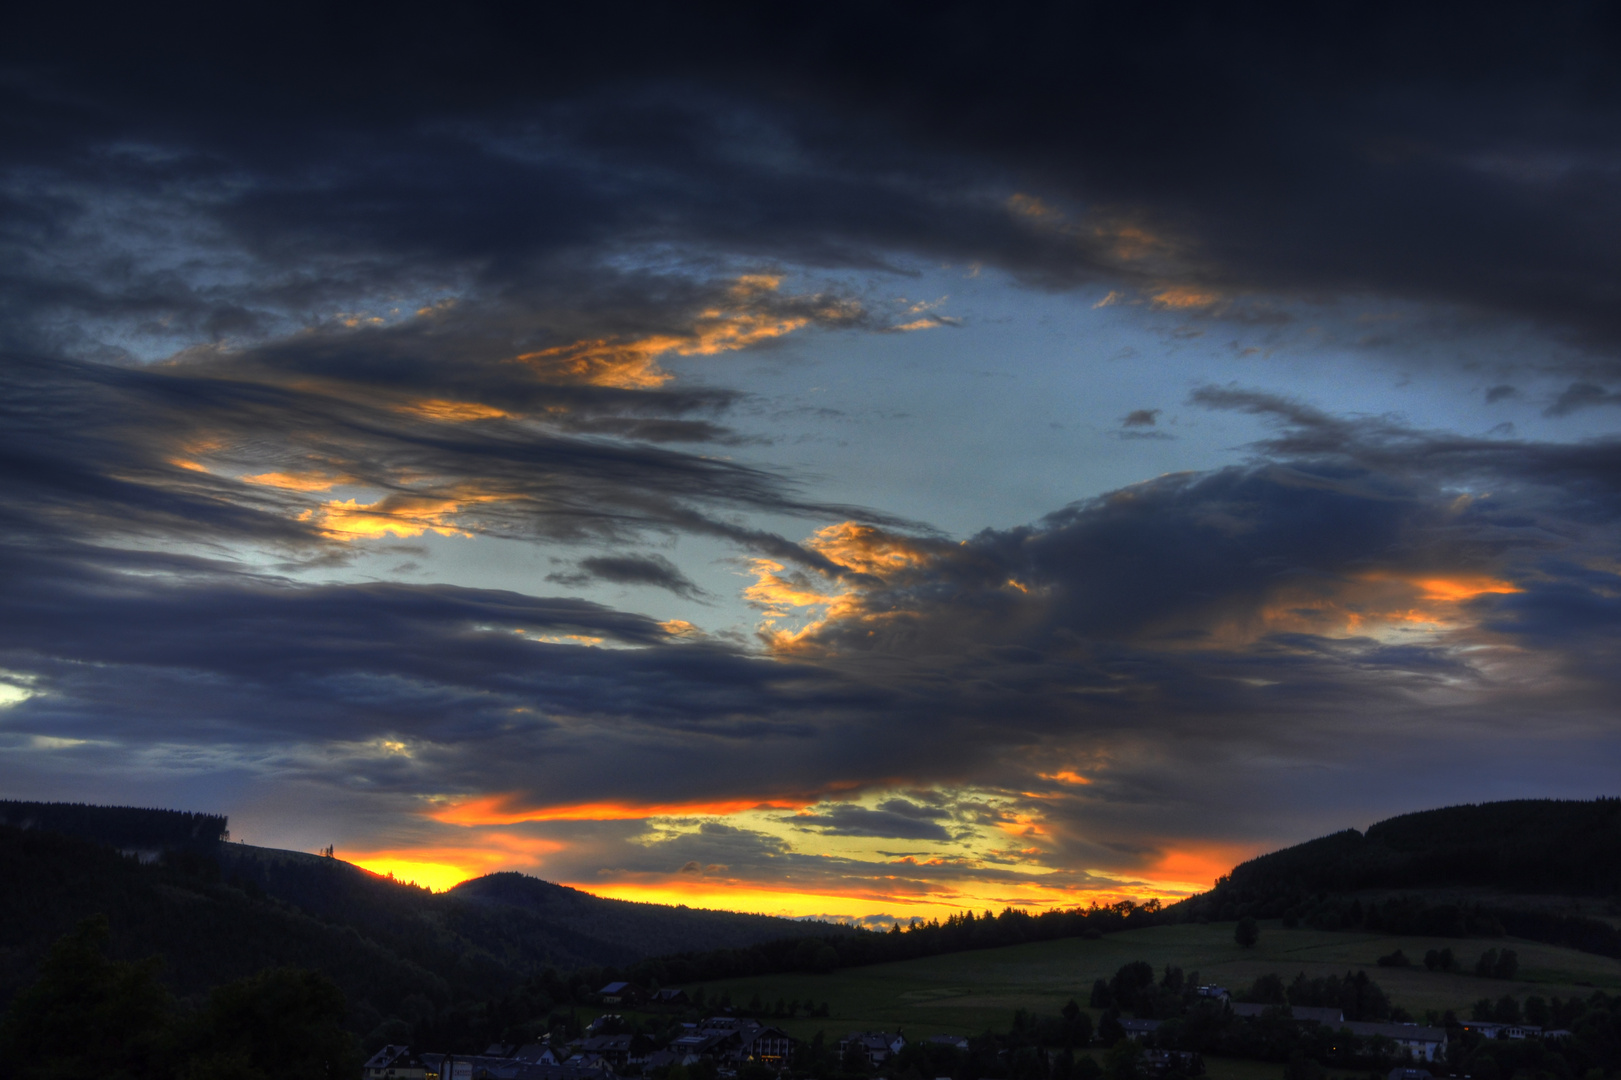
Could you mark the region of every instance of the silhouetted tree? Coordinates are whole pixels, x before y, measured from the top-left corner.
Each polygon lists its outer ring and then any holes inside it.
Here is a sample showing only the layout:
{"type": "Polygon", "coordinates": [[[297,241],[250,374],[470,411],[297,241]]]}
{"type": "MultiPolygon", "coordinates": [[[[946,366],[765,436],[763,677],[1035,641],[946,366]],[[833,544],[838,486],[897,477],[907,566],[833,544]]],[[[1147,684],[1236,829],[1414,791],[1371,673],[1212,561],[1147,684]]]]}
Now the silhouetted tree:
{"type": "Polygon", "coordinates": [[[0,1025],[0,1058],[19,1080],[56,1080],[135,1077],[161,1074],[173,1051],[169,994],[156,978],[161,962],[155,958],[135,963],[111,961],[104,955],[110,927],[105,915],[95,915],[55,943],[35,984],[16,997],[0,1025]]]}
{"type": "Polygon", "coordinates": [[[1246,916],[1238,921],[1235,931],[1235,941],[1244,948],[1251,948],[1257,944],[1259,936],[1259,926],[1253,917],[1246,916]]]}

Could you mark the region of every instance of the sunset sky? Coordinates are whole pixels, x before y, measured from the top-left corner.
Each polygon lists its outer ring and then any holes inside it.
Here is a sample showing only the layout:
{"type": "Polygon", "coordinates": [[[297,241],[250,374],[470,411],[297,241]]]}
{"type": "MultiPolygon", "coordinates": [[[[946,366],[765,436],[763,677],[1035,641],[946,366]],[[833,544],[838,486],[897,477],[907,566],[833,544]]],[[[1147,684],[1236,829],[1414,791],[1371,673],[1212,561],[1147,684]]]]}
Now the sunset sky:
{"type": "Polygon", "coordinates": [[[1257,852],[1415,809],[1513,797],[1617,794],[1621,719],[1621,19],[1589,5],[829,4],[795,5],[481,5],[216,5],[184,14],[35,5],[0,44],[0,796],[226,812],[235,839],[338,856],[435,887],[513,869],[613,897],[867,920],[1191,894],[1257,852]]]}

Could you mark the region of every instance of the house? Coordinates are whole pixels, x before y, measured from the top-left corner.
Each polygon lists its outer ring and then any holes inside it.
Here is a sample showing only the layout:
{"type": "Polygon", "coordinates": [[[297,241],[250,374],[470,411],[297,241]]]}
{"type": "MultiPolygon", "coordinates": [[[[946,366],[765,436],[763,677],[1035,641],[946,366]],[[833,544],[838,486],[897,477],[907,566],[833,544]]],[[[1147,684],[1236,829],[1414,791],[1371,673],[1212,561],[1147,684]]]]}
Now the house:
{"type": "Polygon", "coordinates": [[[521,1045],[515,1050],[511,1056],[516,1061],[522,1064],[533,1064],[555,1065],[560,1064],[560,1060],[550,1044],[550,1035],[538,1042],[521,1045]]]}
{"type": "Polygon", "coordinates": [[[363,1067],[363,1080],[427,1080],[428,1069],[421,1057],[413,1053],[407,1045],[387,1045],[366,1061],[363,1067]]]}
{"type": "Polygon", "coordinates": [[[959,1036],[941,1034],[930,1037],[927,1041],[931,1044],[947,1046],[960,1051],[968,1051],[969,1043],[967,1038],[959,1036]]]}
{"type": "Polygon", "coordinates": [[[685,991],[679,988],[662,988],[652,994],[650,1000],[653,1005],[676,1008],[684,1008],[691,1005],[691,1001],[685,991]]]}
{"type": "Polygon", "coordinates": [[[1158,1029],[1161,1024],[1161,1020],[1153,1019],[1122,1018],[1119,1022],[1127,1038],[1136,1041],[1158,1029]]]}
{"type": "Polygon", "coordinates": [[[694,1031],[682,1035],[668,1044],[666,1050],[675,1054],[684,1062],[706,1059],[718,1060],[724,1058],[736,1045],[737,1033],[733,1031],[694,1031]]]}
{"type": "Polygon", "coordinates": [[[1396,1044],[1397,1048],[1409,1051],[1417,1061],[1432,1061],[1440,1059],[1443,1055],[1447,1038],[1445,1029],[1413,1024],[1347,1021],[1338,1026],[1362,1038],[1385,1038],[1396,1044]]]}
{"type": "MultiPolygon", "coordinates": [[[[570,1043],[578,1051],[580,1064],[589,1064],[596,1059],[605,1060],[617,1070],[634,1063],[642,1063],[650,1049],[650,1044],[646,1037],[627,1034],[616,1034],[589,1037],[570,1043]]],[[[576,1059],[571,1058],[569,1063],[574,1063],[576,1059]]]]}
{"type": "Polygon", "coordinates": [[[1250,1003],[1230,1003],[1233,1014],[1242,1017],[1259,1017],[1270,1009],[1285,1009],[1292,1018],[1299,1022],[1324,1024],[1337,1026],[1344,1021],[1343,1010],[1336,1008],[1250,1003]]]}
{"type": "Polygon", "coordinates": [[[1404,1067],[1400,1066],[1391,1070],[1386,1080],[1434,1080],[1429,1070],[1410,1067],[1404,1067]]]}
{"type": "Polygon", "coordinates": [[[555,1064],[528,1064],[513,1062],[489,1074],[491,1080],[618,1080],[615,1074],[600,1063],[595,1065],[555,1064]]]}
{"type": "Polygon", "coordinates": [[[1197,997],[1224,1001],[1229,999],[1230,995],[1227,988],[1212,984],[1208,984],[1195,987],[1197,997]]]}
{"type": "Polygon", "coordinates": [[[839,1052],[842,1057],[853,1045],[865,1059],[869,1067],[876,1067],[899,1051],[906,1044],[903,1036],[898,1033],[892,1035],[885,1032],[860,1032],[851,1034],[839,1042],[839,1052]]]}
{"type": "Polygon", "coordinates": [[[1197,1076],[1205,1071],[1197,1053],[1181,1051],[1155,1050],[1151,1049],[1143,1051],[1138,1063],[1139,1068],[1143,1074],[1151,1078],[1163,1076],[1174,1068],[1185,1075],[1197,1076]]]}
{"type": "Polygon", "coordinates": [[[602,1004],[636,1006],[644,1002],[646,996],[640,988],[628,982],[616,981],[606,985],[598,991],[598,996],[602,1004]]]}
{"type": "Polygon", "coordinates": [[[797,1041],[777,1027],[756,1025],[740,1031],[738,1044],[732,1053],[738,1062],[756,1061],[775,1067],[786,1065],[797,1041]]]}
{"type": "Polygon", "coordinates": [[[1544,1029],[1537,1025],[1516,1023],[1511,1024],[1471,1020],[1459,1022],[1464,1031],[1477,1033],[1488,1039],[1506,1038],[1511,1039],[1539,1038],[1544,1036],[1544,1029]]]}

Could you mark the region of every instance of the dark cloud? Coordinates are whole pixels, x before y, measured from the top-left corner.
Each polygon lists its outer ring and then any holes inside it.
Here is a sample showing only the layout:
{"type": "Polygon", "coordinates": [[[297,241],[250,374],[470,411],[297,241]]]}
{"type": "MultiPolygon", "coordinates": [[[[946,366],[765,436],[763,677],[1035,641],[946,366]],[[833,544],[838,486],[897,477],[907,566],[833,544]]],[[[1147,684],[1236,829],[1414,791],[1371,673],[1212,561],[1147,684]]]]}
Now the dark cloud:
{"type": "Polygon", "coordinates": [[[1621,404],[1621,393],[1612,393],[1599,386],[1589,383],[1577,382],[1569,385],[1543,413],[1550,417],[1562,417],[1584,409],[1602,406],[1621,404]]]}
{"type": "Polygon", "coordinates": [[[654,554],[642,556],[607,556],[591,557],[581,561],[579,574],[548,574],[548,580],[569,584],[581,583],[594,579],[620,584],[647,585],[668,590],[677,595],[691,598],[705,595],[704,591],[683,575],[675,564],[665,557],[654,554]]]}
{"type": "MultiPolygon", "coordinates": [[[[1533,716],[1550,730],[1601,730],[1617,687],[1613,555],[1621,509],[1621,441],[1557,443],[1417,430],[1389,417],[1350,417],[1239,386],[1198,388],[1190,401],[1271,425],[1242,465],[1160,477],[956,543],[880,512],[808,499],[792,476],[725,456],[750,442],[731,426],[741,393],[668,380],[660,359],[770,350],[791,336],[904,328],[850,278],[945,262],[998,268],[1034,288],[1104,285],[1187,340],[1214,319],[1277,329],[1302,305],[1385,303],[1415,314],[1419,337],[1514,327],[1568,384],[1548,416],[1615,403],[1621,330],[1615,17],[1583,5],[1216,11],[1204,5],[968,5],[946,16],[840,3],[729,12],[409,6],[379,18],[297,3],[184,13],[35,7],[11,21],[0,52],[0,670],[34,696],[0,710],[3,737],[55,739],[109,775],[138,750],[342,792],[412,800],[504,792],[519,804],[792,796],[818,808],[789,820],[811,834],[946,841],[973,824],[1008,836],[982,865],[1015,869],[1031,844],[1074,866],[1144,866],[1169,849],[1144,835],[1198,835],[1216,804],[1261,821],[1337,767],[1442,799],[1430,764],[1533,716]],[[789,565],[794,584],[840,601],[796,637],[692,640],[646,616],[515,591],[315,579],[357,566],[357,538],[439,533],[582,546],[556,580],[650,585],[691,600],[700,590],[670,559],[623,552],[693,535],[789,565]],[[982,787],[984,802],[816,802],[894,786],[982,787]],[[848,520],[868,528],[848,548],[783,536],[784,523],[848,520]]],[[[711,823],[604,862],[630,873],[872,875],[790,852],[780,839],[711,823]]],[[[1171,438],[1144,408],[1122,417],[1116,439],[1171,438]]],[[[920,889],[956,870],[905,869],[920,889]]],[[[1492,378],[1533,378],[1522,360],[1492,378]]]]}
{"type": "Polygon", "coordinates": [[[830,3],[714,17],[646,18],[603,4],[562,19],[476,5],[451,29],[436,11],[351,25],[317,8],[175,20],[134,18],[111,8],[93,22],[39,12],[7,36],[8,279],[10,311],[35,327],[112,317],[209,336],[254,333],[323,304],[460,285],[515,299],[635,248],[679,246],[805,265],[876,267],[902,252],[998,265],[1050,285],[1107,279],[1161,300],[1241,317],[1235,295],[1374,295],[1453,306],[1469,319],[1526,318],[1609,351],[1617,341],[1616,188],[1610,161],[1621,99],[1612,78],[1617,36],[1609,14],[1579,5],[1331,12],[1258,9],[1219,17],[1193,3],[1146,11],[1103,5],[966,6],[950,21],[830,3]],[[164,244],[190,249],[192,260],[149,257],[164,244]]]}
{"type": "Polygon", "coordinates": [[[925,812],[904,800],[891,799],[876,810],[848,804],[837,804],[814,813],[803,813],[783,819],[797,829],[812,830],[829,835],[856,836],[901,839],[949,841],[952,835],[935,818],[950,816],[939,812],[925,812]]]}

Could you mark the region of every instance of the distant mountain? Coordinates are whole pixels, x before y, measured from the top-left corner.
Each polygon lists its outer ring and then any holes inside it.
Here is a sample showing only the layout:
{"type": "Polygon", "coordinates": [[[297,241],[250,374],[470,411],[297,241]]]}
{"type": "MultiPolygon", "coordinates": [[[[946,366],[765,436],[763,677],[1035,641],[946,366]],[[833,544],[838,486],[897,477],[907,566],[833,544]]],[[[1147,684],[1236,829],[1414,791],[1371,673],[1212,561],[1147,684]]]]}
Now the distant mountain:
{"type": "Polygon", "coordinates": [[[495,998],[544,971],[618,967],[666,953],[735,948],[843,928],[768,917],[603,899],[515,873],[490,875],[440,895],[386,878],[335,858],[217,841],[225,832],[224,817],[56,804],[0,803],[0,845],[0,1006],[29,981],[49,944],[92,913],[109,916],[115,950],[126,959],[159,953],[165,960],[167,978],[181,994],[193,994],[268,967],[288,965],[325,971],[342,987],[361,1018],[409,1014],[413,994],[440,1010],[457,1000],[495,998]]]}
{"type": "Polygon", "coordinates": [[[738,947],[808,934],[838,932],[844,928],[822,923],[812,924],[776,917],[608,899],[518,873],[504,872],[469,880],[449,890],[446,895],[472,904],[525,911],[556,928],[565,928],[622,956],[621,963],[640,958],[676,953],[738,947]]]}

